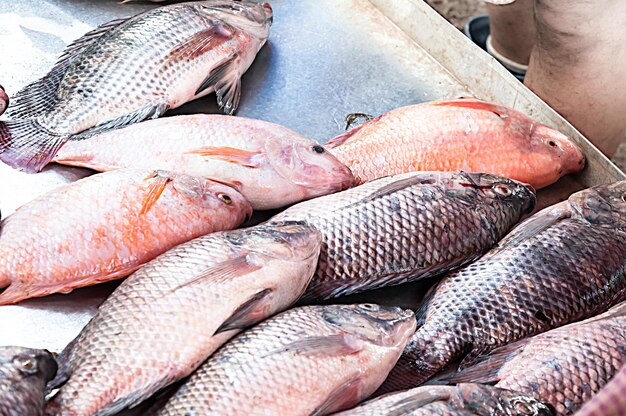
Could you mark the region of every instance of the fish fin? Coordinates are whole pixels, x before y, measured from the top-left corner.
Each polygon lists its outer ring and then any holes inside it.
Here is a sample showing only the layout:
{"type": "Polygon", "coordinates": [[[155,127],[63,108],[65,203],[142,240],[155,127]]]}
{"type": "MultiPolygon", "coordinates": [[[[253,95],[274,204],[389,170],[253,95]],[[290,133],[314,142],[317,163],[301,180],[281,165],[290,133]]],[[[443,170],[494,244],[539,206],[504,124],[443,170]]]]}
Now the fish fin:
{"type": "Polygon", "coordinates": [[[168,375],[151,384],[146,385],[134,391],[123,397],[116,400],[94,413],[93,416],[110,416],[115,415],[126,409],[132,409],[146,400],[162,389],[177,381],[177,377],[172,375],[168,375]]]}
{"type": "Polygon", "coordinates": [[[487,111],[496,114],[498,117],[503,118],[509,117],[509,111],[506,107],[496,104],[484,101],[473,99],[460,99],[458,100],[453,100],[437,102],[432,104],[438,106],[451,106],[479,110],[487,111]]]}
{"type": "Polygon", "coordinates": [[[238,329],[244,329],[258,322],[267,316],[270,305],[267,301],[268,296],[275,290],[269,288],[260,291],[254,295],[235,310],[231,316],[216,330],[214,335],[231,330],[238,329]]]}
{"type": "Polygon", "coordinates": [[[230,39],[235,29],[229,25],[223,22],[209,18],[210,22],[206,22],[211,26],[204,30],[200,31],[189,37],[172,48],[165,59],[168,62],[188,61],[193,60],[218,47],[230,39]]]}
{"type": "Polygon", "coordinates": [[[499,377],[498,373],[502,366],[519,354],[532,338],[527,338],[495,349],[485,355],[474,354],[471,361],[471,366],[466,365],[465,358],[461,363],[457,372],[451,375],[442,377],[440,380],[452,383],[474,382],[481,383],[493,383],[499,381],[499,377]]]}
{"type": "Polygon", "coordinates": [[[551,207],[541,210],[521,223],[516,227],[487,253],[483,258],[485,258],[502,250],[519,245],[521,242],[541,233],[564,219],[570,218],[572,214],[571,210],[563,205],[558,204],[551,207]]]}
{"type": "Polygon", "coordinates": [[[86,139],[110,130],[114,130],[123,127],[149,119],[154,119],[159,117],[165,113],[169,108],[168,104],[164,103],[157,103],[159,104],[150,103],[128,114],[111,120],[105,121],[80,133],[72,136],[72,140],[79,140],[86,139]]]}
{"type": "Polygon", "coordinates": [[[236,54],[233,55],[213,70],[202,83],[196,92],[196,96],[208,88],[213,87],[215,91],[219,108],[223,110],[225,114],[232,115],[237,108],[240,102],[241,88],[241,75],[237,67],[236,54]]]}
{"type": "Polygon", "coordinates": [[[249,255],[243,255],[232,259],[219,263],[207,268],[190,280],[176,287],[171,291],[174,291],[200,283],[206,279],[210,279],[216,282],[223,281],[229,279],[233,276],[238,276],[250,273],[254,271],[258,270],[262,267],[254,261],[249,255]]]}
{"type": "Polygon", "coordinates": [[[15,304],[19,302],[28,298],[27,294],[20,288],[19,284],[8,282],[4,283],[0,283],[0,285],[0,306],[4,305],[8,305],[15,304]],[[5,285],[3,288],[1,285],[5,285]]]}
{"type": "Polygon", "coordinates": [[[21,89],[12,99],[12,106],[8,109],[7,114],[10,118],[16,119],[21,118],[32,118],[52,108],[59,101],[58,92],[59,86],[68,68],[84,49],[92,45],[104,34],[108,32],[113,28],[128,20],[130,18],[123,18],[108,22],[87,33],[67,46],[57,61],[54,67],[45,76],[21,89]]]}
{"type": "Polygon", "coordinates": [[[363,342],[354,336],[346,333],[323,336],[306,338],[293,342],[268,353],[267,356],[278,353],[292,352],[296,354],[311,355],[355,354],[363,349],[363,342]]]}
{"type": "Polygon", "coordinates": [[[324,147],[328,149],[332,149],[344,144],[353,136],[361,130],[365,126],[371,123],[378,121],[382,116],[382,114],[360,125],[355,127],[350,130],[339,135],[331,139],[324,144],[324,147]]]}
{"type": "Polygon", "coordinates": [[[334,390],[309,416],[320,416],[335,412],[357,404],[362,399],[360,391],[361,377],[357,375],[348,380],[334,390]]]}
{"type": "Polygon", "coordinates": [[[149,211],[160,197],[165,189],[167,185],[172,179],[167,176],[161,176],[156,172],[152,175],[148,176],[145,180],[151,180],[147,188],[147,191],[142,200],[142,204],[141,209],[139,214],[144,215],[149,211]]]}
{"type": "Polygon", "coordinates": [[[432,388],[428,389],[420,389],[413,394],[398,401],[387,408],[387,414],[400,415],[407,415],[412,413],[418,409],[436,401],[448,401],[451,396],[448,388],[432,388]]]}
{"type": "Polygon", "coordinates": [[[203,147],[186,152],[188,154],[194,154],[217,159],[240,165],[244,167],[253,168],[257,168],[258,164],[254,163],[253,157],[262,154],[259,152],[250,151],[224,146],[220,146],[216,147],[212,146],[206,146],[208,147],[203,147]]]}
{"type": "Polygon", "coordinates": [[[35,120],[12,120],[10,121],[0,122],[0,160],[13,168],[32,173],[40,171],[44,166],[50,162],[64,143],[68,140],[69,136],[59,135],[51,133],[38,124],[35,120]]]}
{"type": "Polygon", "coordinates": [[[362,200],[357,202],[360,205],[391,194],[410,186],[423,184],[426,185],[430,185],[436,182],[431,173],[416,172],[410,177],[397,180],[377,189],[368,196],[362,200]]]}

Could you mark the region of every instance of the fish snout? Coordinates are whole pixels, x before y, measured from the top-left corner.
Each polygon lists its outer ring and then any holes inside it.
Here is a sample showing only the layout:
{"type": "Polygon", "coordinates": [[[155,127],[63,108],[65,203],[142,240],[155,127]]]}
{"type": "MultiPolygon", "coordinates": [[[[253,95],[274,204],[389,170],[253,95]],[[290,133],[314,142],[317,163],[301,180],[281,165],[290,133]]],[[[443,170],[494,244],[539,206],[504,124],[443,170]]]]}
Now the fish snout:
{"type": "Polygon", "coordinates": [[[527,214],[531,213],[534,209],[537,201],[536,196],[536,191],[534,187],[529,184],[523,184],[525,192],[521,195],[522,201],[523,199],[522,208],[523,212],[527,214]]]}
{"type": "Polygon", "coordinates": [[[274,24],[273,23],[273,10],[271,6],[268,2],[264,2],[262,5],[263,9],[264,8],[266,16],[266,22],[270,25],[274,24]]]}

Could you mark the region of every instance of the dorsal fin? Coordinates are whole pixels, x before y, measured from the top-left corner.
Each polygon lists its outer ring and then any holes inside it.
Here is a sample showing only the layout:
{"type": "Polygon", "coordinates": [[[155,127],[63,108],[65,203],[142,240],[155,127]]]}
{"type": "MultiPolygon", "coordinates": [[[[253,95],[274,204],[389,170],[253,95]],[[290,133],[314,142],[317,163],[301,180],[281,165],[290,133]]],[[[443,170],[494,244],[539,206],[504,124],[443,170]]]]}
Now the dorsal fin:
{"type": "Polygon", "coordinates": [[[67,46],[55,65],[47,74],[39,80],[27,85],[18,92],[12,99],[12,104],[7,111],[7,115],[11,118],[32,118],[53,107],[58,101],[58,92],[59,86],[68,68],[75,59],[88,47],[92,45],[106,33],[112,29],[127,21],[129,17],[110,21],[87,33],[67,46]]]}

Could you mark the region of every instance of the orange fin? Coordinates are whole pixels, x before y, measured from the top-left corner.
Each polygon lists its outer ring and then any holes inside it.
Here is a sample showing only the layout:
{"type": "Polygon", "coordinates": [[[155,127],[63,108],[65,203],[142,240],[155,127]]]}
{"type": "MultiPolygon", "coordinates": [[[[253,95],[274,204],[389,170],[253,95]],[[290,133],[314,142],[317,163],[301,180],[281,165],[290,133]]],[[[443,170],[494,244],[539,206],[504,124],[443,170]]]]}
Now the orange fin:
{"type": "Polygon", "coordinates": [[[145,180],[149,180],[154,179],[150,184],[144,197],[142,201],[142,205],[140,215],[144,215],[149,211],[159,198],[165,189],[167,185],[172,179],[166,176],[161,176],[157,171],[152,175],[148,176],[145,180]]]}
{"type": "Polygon", "coordinates": [[[462,99],[458,100],[452,100],[439,102],[432,104],[439,106],[450,106],[459,107],[492,112],[502,118],[505,118],[509,116],[509,110],[505,107],[498,104],[482,101],[474,99],[462,99]]]}
{"type": "Polygon", "coordinates": [[[193,150],[185,153],[191,154],[195,154],[218,159],[250,168],[257,168],[258,164],[253,161],[253,157],[261,154],[261,152],[256,152],[224,146],[218,147],[209,146],[193,150]]]}
{"type": "Polygon", "coordinates": [[[383,116],[381,115],[374,118],[360,125],[355,127],[350,130],[335,137],[331,139],[323,145],[328,149],[332,149],[344,144],[345,142],[358,132],[365,126],[378,121],[383,116]]]}
{"type": "Polygon", "coordinates": [[[199,58],[211,50],[215,49],[232,38],[234,30],[232,27],[224,23],[219,23],[205,30],[198,32],[179,44],[171,50],[166,57],[166,61],[173,62],[184,61],[188,61],[199,58]]]}

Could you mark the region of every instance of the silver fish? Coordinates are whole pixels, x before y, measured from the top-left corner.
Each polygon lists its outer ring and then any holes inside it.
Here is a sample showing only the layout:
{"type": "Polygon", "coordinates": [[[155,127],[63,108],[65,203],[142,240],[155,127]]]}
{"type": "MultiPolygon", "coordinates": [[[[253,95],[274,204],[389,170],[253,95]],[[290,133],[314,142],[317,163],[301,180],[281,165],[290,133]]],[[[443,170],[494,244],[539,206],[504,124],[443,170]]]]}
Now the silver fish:
{"type": "Polygon", "coordinates": [[[43,416],[44,398],[46,383],[53,378],[57,370],[57,364],[51,353],[45,350],[39,350],[13,346],[9,347],[0,347],[0,416],[43,416]]]}
{"type": "Polygon", "coordinates": [[[159,412],[159,416],[202,415],[323,415],[349,407],[368,397],[382,382],[398,358],[404,345],[415,329],[415,319],[412,311],[369,304],[349,305],[308,306],[291,309],[252,328],[230,341],[205,363],[179,390],[159,412]]]}
{"type": "Polygon", "coordinates": [[[460,266],[476,258],[494,244],[535,205],[535,192],[519,182],[487,174],[455,172],[418,172],[382,178],[343,192],[301,203],[274,217],[271,221],[298,220],[311,224],[322,232],[323,242],[319,265],[303,299],[309,301],[330,298],[435,275],[460,266]]]}
{"type": "Polygon", "coordinates": [[[46,76],[22,89],[14,98],[8,114],[12,120],[0,124],[0,159],[13,167],[32,172],[41,170],[66,141],[84,139],[103,132],[147,119],[159,117],[168,110],[215,91],[219,105],[228,114],[232,114],[238,106],[240,94],[240,79],[266,41],[272,19],[271,6],[247,1],[209,0],[163,6],[129,18],[119,19],[103,25],[69,45],[57,63],[46,76]]]}
{"type": "Polygon", "coordinates": [[[59,357],[60,368],[59,377],[51,384],[56,386],[68,379],[46,409],[49,415],[87,416],[95,413],[101,416],[115,413],[126,407],[133,407],[160,389],[188,375],[222,344],[240,330],[285,309],[299,298],[313,274],[319,253],[321,236],[313,227],[295,223],[285,223],[210,234],[178,246],[149,263],[122,283],[99,309],[98,313],[59,357]]]}

